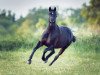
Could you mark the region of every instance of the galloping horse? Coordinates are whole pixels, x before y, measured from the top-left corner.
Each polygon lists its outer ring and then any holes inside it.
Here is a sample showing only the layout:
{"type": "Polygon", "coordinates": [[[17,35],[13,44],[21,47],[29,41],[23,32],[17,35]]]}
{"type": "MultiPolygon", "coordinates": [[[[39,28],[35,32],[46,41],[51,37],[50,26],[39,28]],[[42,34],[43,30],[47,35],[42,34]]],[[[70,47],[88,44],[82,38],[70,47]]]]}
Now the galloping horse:
{"type": "Polygon", "coordinates": [[[55,50],[53,49],[57,48],[61,48],[61,49],[57,55],[56,55],[54,59],[49,65],[50,67],[58,58],[65,50],[71,43],[76,41],[75,37],[72,33],[70,29],[67,27],[61,26],[59,27],[56,23],[56,19],[57,15],[56,11],[56,7],[53,8],[49,7],[49,22],[48,26],[44,32],[43,32],[41,40],[38,42],[36,46],[33,50],[28,60],[28,64],[31,64],[31,60],[34,54],[37,49],[44,45],[48,47],[43,51],[42,60],[45,62],[47,62],[50,56],[52,56],[55,52],[55,50]],[[46,57],[45,55],[47,51],[51,51],[46,57]]]}

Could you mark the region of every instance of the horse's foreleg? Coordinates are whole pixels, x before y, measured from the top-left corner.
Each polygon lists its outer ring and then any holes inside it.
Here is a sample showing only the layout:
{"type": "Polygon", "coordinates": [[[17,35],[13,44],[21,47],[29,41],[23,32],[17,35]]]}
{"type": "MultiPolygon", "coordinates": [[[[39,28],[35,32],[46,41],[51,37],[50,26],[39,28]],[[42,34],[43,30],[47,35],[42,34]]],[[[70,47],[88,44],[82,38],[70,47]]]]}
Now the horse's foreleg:
{"type": "Polygon", "coordinates": [[[45,64],[48,60],[48,58],[52,56],[55,52],[54,48],[50,53],[50,54],[47,55],[45,60],[45,64]]]}
{"type": "Polygon", "coordinates": [[[36,50],[42,46],[44,45],[39,41],[36,46],[33,50],[27,62],[29,64],[31,64],[31,60],[36,50]]]}
{"type": "Polygon", "coordinates": [[[51,46],[47,48],[46,48],[43,53],[42,58],[43,61],[47,60],[45,59],[45,55],[47,51],[54,50],[54,48],[55,47],[51,46]]]}
{"type": "MultiPolygon", "coordinates": [[[[55,52],[54,48],[53,48],[50,53],[46,56],[45,60],[45,64],[48,60],[50,56],[51,57],[55,52]]],[[[56,38],[53,46],[56,46],[58,41],[58,38],[56,38]]]]}
{"type": "Polygon", "coordinates": [[[57,55],[56,55],[54,59],[49,65],[50,66],[56,61],[61,54],[65,51],[66,47],[62,48],[61,49],[57,55]]]}

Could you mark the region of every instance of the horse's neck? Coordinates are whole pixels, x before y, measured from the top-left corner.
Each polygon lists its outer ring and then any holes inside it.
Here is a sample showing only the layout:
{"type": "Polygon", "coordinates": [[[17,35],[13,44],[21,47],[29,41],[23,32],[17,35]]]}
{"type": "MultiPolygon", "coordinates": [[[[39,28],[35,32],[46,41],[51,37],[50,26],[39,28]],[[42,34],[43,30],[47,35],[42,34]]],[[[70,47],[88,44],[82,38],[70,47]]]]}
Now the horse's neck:
{"type": "Polygon", "coordinates": [[[54,30],[57,26],[56,23],[52,23],[54,24],[51,23],[49,23],[48,28],[46,28],[50,31],[54,30]],[[49,25],[51,24],[52,24],[53,25],[49,25]]]}

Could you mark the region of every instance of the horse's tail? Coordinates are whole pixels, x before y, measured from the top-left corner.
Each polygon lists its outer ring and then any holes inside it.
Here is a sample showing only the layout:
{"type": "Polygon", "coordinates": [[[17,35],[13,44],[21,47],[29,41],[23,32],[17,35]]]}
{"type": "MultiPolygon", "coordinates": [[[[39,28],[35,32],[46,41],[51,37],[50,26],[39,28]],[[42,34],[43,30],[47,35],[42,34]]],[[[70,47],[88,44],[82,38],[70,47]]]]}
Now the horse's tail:
{"type": "Polygon", "coordinates": [[[76,41],[76,37],[74,35],[72,41],[75,42],[76,41]]]}

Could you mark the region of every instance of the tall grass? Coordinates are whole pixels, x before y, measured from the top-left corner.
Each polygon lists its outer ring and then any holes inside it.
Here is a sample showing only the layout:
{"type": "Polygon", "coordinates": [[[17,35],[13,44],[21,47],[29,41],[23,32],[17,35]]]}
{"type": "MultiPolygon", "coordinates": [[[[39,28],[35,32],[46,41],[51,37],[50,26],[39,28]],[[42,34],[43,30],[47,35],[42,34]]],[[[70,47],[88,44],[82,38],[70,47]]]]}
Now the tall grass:
{"type": "Polygon", "coordinates": [[[32,48],[37,41],[37,39],[36,38],[32,38],[28,37],[27,39],[16,35],[5,35],[7,36],[0,37],[0,50],[6,50],[6,51],[19,49],[20,48],[25,48],[23,49],[28,48],[32,48]],[[29,41],[29,39],[30,39],[30,40],[29,41]]]}
{"type": "Polygon", "coordinates": [[[85,55],[78,55],[78,54],[74,52],[74,47],[73,49],[71,45],[58,59],[52,66],[48,66],[48,64],[52,61],[54,57],[58,52],[60,50],[56,50],[56,53],[49,59],[48,63],[45,64],[41,59],[42,54],[43,50],[43,48],[38,49],[35,54],[32,60],[32,64],[30,65],[29,66],[26,62],[31,52],[30,50],[27,51],[23,50],[23,48],[19,51],[0,51],[0,75],[41,75],[39,74],[44,75],[100,75],[100,55],[91,54],[81,53],[85,55]]]}
{"type": "Polygon", "coordinates": [[[96,53],[100,52],[100,45],[99,47],[100,43],[100,36],[90,36],[88,37],[82,37],[84,38],[80,37],[82,38],[77,38],[77,40],[75,44],[74,43],[74,47],[77,51],[82,53],[83,52],[88,52],[86,53],[91,52],[96,52],[96,53]]]}

